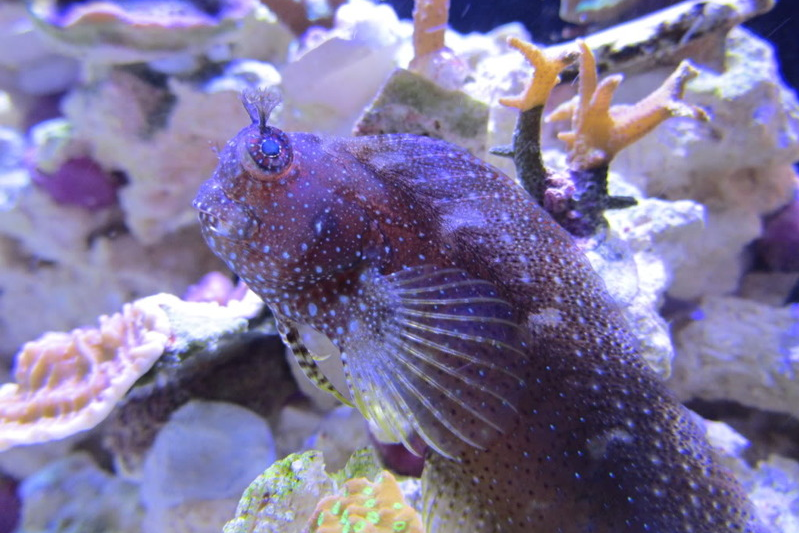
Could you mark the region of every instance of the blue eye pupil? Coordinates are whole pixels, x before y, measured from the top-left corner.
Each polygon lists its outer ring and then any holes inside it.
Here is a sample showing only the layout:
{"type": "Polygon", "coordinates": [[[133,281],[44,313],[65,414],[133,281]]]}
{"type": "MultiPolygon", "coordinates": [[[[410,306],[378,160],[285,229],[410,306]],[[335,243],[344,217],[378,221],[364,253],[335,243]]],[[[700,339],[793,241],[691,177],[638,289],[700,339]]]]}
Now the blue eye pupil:
{"type": "Polygon", "coordinates": [[[258,123],[250,126],[241,132],[243,144],[241,147],[246,154],[246,158],[242,160],[255,179],[266,181],[272,180],[283,175],[292,168],[293,154],[291,138],[283,132],[276,128],[258,123]]]}
{"type": "Polygon", "coordinates": [[[261,143],[260,148],[262,153],[266,156],[272,158],[276,157],[280,154],[281,150],[280,144],[272,138],[265,138],[261,143]]]}

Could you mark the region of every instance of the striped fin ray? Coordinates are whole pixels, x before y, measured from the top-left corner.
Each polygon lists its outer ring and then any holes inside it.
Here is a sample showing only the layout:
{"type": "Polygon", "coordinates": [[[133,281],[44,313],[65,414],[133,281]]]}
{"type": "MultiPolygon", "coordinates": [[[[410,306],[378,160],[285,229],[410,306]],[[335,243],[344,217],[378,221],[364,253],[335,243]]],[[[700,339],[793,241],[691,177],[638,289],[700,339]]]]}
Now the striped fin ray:
{"type": "Polygon", "coordinates": [[[342,403],[346,405],[351,405],[351,403],[333,384],[325,375],[319,367],[314,354],[303,341],[299,329],[299,325],[285,318],[276,317],[277,327],[283,341],[292,351],[300,368],[308,379],[320,389],[331,394],[342,403]]]}
{"type": "Polygon", "coordinates": [[[363,274],[365,305],[360,305],[342,345],[345,349],[342,355],[349,386],[356,405],[381,431],[386,439],[403,442],[410,450],[414,432],[439,453],[452,458],[468,448],[483,449],[512,427],[518,417],[518,399],[525,384],[519,379],[526,361],[524,334],[515,321],[512,307],[499,296],[494,286],[461,270],[424,266],[407,269],[385,277],[371,271],[363,274]]]}

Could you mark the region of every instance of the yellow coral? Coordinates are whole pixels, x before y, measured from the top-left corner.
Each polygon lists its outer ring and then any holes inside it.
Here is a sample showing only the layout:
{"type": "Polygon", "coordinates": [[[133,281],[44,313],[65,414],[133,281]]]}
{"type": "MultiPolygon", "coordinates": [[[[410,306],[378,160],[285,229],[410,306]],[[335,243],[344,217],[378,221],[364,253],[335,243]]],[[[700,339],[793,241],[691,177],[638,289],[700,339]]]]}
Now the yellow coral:
{"type": "Polygon", "coordinates": [[[572,100],[558,107],[547,117],[547,121],[571,120],[573,130],[559,134],[559,138],[568,145],[569,157],[574,166],[585,169],[592,168],[608,163],[620,150],[638,140],[668,118],[678,116],[689,117],[699,120],[707,120],[706,114],[701,110],[682,101],[685,84],[699,74],[688,62],[682,62],[673,74],[657,89],[637,104],[624,106],[618,105],[611,107],[611,100],[622,79],[621,75],[611,75],[598,84],[594,55],[584,41],[578,41],[581,53],[578,95],[572,100]]]}
{"type": "Polygon", "coordinates": [[[17,355],[14,374],[16,382],[0,385],[0,451],[17,445],[41,442],[62,438],[92,427],[105,418],[117,402],[144,373],[148,371],[165,349],[170,335],[169,319],[159,304],[158,295],[125,305],[120,313],[100,317],[98,328],[76,329],[69,333],[51,332],[34,341],[26,343],[17,355]]]}
{"type": "Polygon", "coordinates": [[[423,533],[422,521],[417,511],[407,504],[396,480],[390,472],[383,471],[373,483],[364,478],[351,479],[345,483],[339,495],[329,496],[320,501],[309,522],[310,531],[317,533],[423,533]]]}
{"type": "Polygon", "coordinates": [[[560,81],[559,75],[564,68],[574,62],[578,55],[573,52],[565,52],[557,55],[549,54],[544,50],[530,43],[525,42],[515,37],[510,37],[507,42],[510,46],[520,51],[535,69],[529,84],[521,96],[502,98],[498,101],[505,106],[518,108],[523,112],[545,104],[552,90],[560,81]]]}

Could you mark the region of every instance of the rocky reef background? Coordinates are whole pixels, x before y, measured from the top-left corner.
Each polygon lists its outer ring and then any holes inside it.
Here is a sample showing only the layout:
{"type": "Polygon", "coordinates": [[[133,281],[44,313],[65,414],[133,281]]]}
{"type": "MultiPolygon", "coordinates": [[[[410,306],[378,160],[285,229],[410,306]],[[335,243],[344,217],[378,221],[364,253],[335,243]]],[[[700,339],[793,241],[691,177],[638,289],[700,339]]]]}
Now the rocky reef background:
{"type": "MultiPolygon", "coordinates": [[[[315,495],[307,501],[279,500],[264,520],[283,520],[282,532],[305,510],[307,517],[333,485],[316,455],[282,457],[309,449],[322,450],[329,473],[340,470],[358,447],[375,447],[382,462],[401,474],[418,474],[420,462],[399,448],[376,443],[359,414],[318,391],[292,366],[260,302],[230,277],[201,240],[191,199],[217,163],[215,151],[248,121],[239,96],[246,87],[276,86],[284,102],[273,118],[281,129],[342,135],[389,128],[398,120],[461,145],[513,174],[513,166],[488,150],[510,142],[516,115],[497,100],[519,93],[530,73],[527,65],[505,42],[512,35],[546,44],[566,41],[647,14],[658,2],[640,2],[605,18],[563,22],[557,12],[581,3],[548,1],[532,14],[519,1],[451,2],[447,52],[435,68],[385,86],[386,80],[415,57],[409,0],[378,4],[362,0],[335,2],[225,1],[209,12],[201,4],[164,0],[154,14],[120,2],[0,2],[0,322],[0,451],[0,533],[90,531],[217,532],[234,516],[242,490],[275,462],[238,506],[245,511],[257,492],[294,478],[315,495]],[[439,84],[425,105],[436,118],[430,120],[407,100],[427,82],[439,84]]],[[[673,118],[618,155],[610,169],[612,192],[637,197],[637,206],[609,213],[608,243],[589,254],[641,338],[651,364],[699,415],[722,422],[708,423],[709,433],[775,532],[799,532],[799,206],[796,166],[799,156],[799,107],[794,90],[799,76],[792,1],[781,0],[772,11],[661,61],[635,66],[599,62],[626,75],[616,101],[632,104],[663,81],[683,55],[693,58],[701,74],[688,85],[685,100],[709,113],[708,123],[673,118]]],[[[562,166],[566,152],[552,123],[542,140],[546,162],[562,166]]],[[[555,104],[570,99],[575,88],[568,82],[555,89],[555,104]]],[[[411,506],[418,498],[418,483],[400,483],[411,506]]],[[[225,531],[249,531],[240,518],[225,531]]]]}

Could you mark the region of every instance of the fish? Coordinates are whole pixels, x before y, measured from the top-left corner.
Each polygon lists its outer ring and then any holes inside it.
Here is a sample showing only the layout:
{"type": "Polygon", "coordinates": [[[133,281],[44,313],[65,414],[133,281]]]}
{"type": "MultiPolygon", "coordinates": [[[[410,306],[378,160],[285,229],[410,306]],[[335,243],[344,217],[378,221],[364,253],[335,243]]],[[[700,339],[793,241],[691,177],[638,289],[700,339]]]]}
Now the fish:
{"type": "Polygon", "coordinates": [[[765,533],[738,481],[719,462],[695,416],[682,406],[641,358],[637,344],[616,303],[573,240],[514,179],[464,150],[441,140],[402,133],[348,138],[279,130],[268,119],[280,99],[269,91],[250,91],[242,99],[252,121],[222,148],[214,175],[202,185],[194,202],[207,245],[271,308],[281,333],[308,375],[323,388],[357,407],[382,438],[426,456],[422,482],[426,527],[429,532],[550,533],[765,533]],[[330,379],[320,364],[334,360],[345,379],[330,379]]]}

